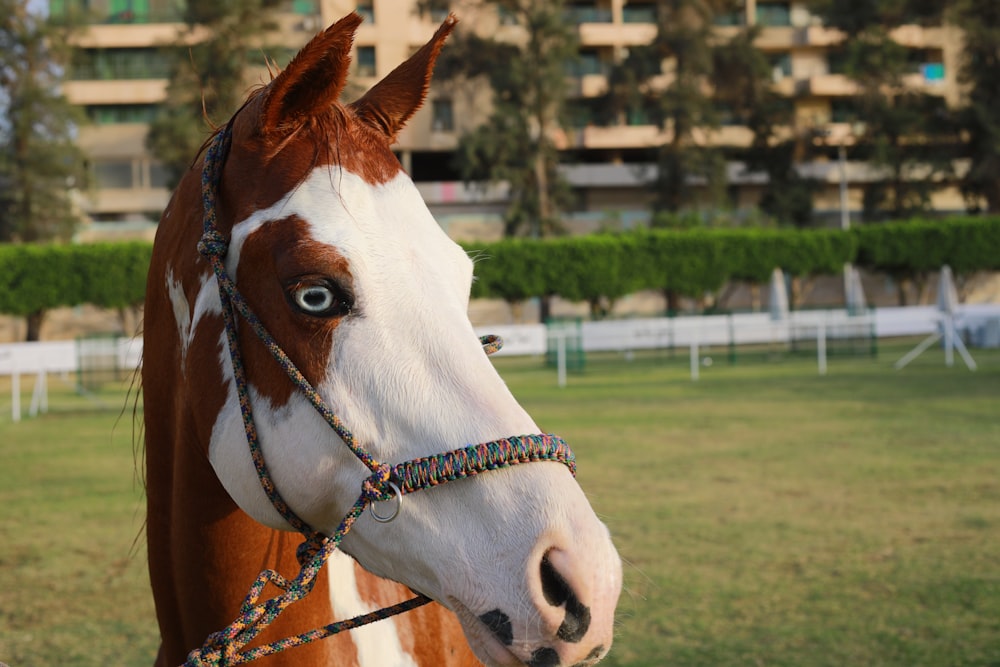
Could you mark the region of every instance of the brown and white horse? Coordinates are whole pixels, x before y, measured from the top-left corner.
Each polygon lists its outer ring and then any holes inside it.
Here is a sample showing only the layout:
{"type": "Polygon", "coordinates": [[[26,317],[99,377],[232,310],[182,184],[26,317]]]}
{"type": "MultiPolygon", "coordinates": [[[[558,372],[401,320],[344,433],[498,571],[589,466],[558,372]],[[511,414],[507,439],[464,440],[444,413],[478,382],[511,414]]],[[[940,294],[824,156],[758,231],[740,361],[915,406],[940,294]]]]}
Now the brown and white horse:
{"type": "MultiPolygon", "coordinates": [[[[540,433],[489,363],[466,315],[473,263],[440,229],[389,147],[425,98],[434,60],[455,21],[449,17],[431,41],[355,103],[340,104],[354,34],[361,19],[352,13],[314,38],[270,84],[252,94],[230,124],[232,136],[218,194],[218,228],[229,240],[226,269],[264,325],[319,393],[379,461],[401,461],[516,434],[540,433]]],[[[471,665],[591,665],[605,655],[612,641],[613,614],[621,586],[621,560],[567,467],[551,461],[494,471],[409,497],[398,520],[386,525],[363,514],[328,564],[311,595],[296,603],[261,636],[266,642],[403,600],[411,588],[437,601],[416,611],[261,660],[267,665],[471,665]]],[[[159,224],[147,289],[143,370],[149,568],[162,642],[156,665],[173,666],[236,617],[247,588],[262,568],[295,573],[297,536],[262,492],[247,446],[223,322],[217,279],[197,249],[203,216],[198,162],[181,182],[159,224]]],[[[276,486],[294,512],[316,529],[330,535],[355,500],[366,471],[290,381],[247,325],[238,334],[264,456],[276,486]]]]}

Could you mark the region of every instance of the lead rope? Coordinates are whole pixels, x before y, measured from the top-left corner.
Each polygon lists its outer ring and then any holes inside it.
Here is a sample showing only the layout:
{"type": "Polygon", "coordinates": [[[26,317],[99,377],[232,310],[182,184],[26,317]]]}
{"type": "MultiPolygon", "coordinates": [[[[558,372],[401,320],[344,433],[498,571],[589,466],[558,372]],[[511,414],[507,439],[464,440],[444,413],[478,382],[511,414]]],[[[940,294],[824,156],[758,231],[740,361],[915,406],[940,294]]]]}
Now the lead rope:
{"type": "MultiPolygon", "coordinates": [[[[311,593],[318,573],[368,505],[395,497],[400,504],[402,495],[491,470],[531,461],[557,461],[566,465],[575,476],[575,457],[565,442],[557,436],[545,434],[510,437],[401,463],[393,466],[379,462],[368,453],[297,368],[252,311],[224,267],[229,242],[217,231],[216,203],[222,164],[231,137],[231,122],[215,135],[206,153],[202,175],[204,234],[197,249],[210,262],[218,283],[227,340],[248,445],[262,488],[279,514],[306,538],[296,551],[301,568],[296,578],[289,580],[273,570],[265,570],[255,579],[240,609],[240,616],[226,628],[210,635],[202,647],[189,653],[184,667],[200,667],[237,665],[414,609],[432,601],[423,594],[396,605],[243,651],[287,606],[311,593]],[[323,535],[297,516],[283,500],[268,472],[251,409],[248,383],[238,343],[236,314],[241,315],[295,385],[354,454],[372,473],[362,483],[362,493],[331,536],[323,535]],[[284,592],[261,602],[261,595],[268,582],[284,592]]],[[[503,346],[499,336],[485,336],[480,339],[486,354],[492,354],[503,346]]]]}

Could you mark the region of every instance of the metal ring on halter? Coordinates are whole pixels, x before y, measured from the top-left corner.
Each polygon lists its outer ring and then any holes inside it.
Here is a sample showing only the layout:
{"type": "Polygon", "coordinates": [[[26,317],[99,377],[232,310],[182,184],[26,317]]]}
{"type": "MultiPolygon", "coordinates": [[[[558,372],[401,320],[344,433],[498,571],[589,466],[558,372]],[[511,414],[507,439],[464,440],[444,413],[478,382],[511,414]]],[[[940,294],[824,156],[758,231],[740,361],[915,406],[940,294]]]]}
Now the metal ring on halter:
{"type": "Polygon", "coordinates": [[[392,511],[386,515],[381,515],[376,512],[374,502],[369,505],[369,508],[372,518],[379,523],[388,523],[394,520],[399,514],[401,507],[403,495],[399,487],[393,481],[387,481],[394,493],[395,499],[395,505],[392,511]]]}

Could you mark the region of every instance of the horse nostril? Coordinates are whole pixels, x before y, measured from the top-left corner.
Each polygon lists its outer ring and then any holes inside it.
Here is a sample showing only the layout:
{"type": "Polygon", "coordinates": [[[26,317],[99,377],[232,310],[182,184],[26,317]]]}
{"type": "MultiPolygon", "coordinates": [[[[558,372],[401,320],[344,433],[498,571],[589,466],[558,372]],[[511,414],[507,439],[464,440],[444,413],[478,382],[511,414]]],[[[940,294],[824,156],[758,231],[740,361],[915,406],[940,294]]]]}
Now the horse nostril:
{"type": "Polygon", "coordinates": [[[530,667],[558,667],[560,664],[560,658],[557,652],[553,648],[543,647],[534,651],[526,664],[530,667]]]}
{"type": "Polygon", "coordinates": [[[571,594],[571,591],[567,582],[551,563],[547,555],[542,558],[540,567],[541,575],[542,592],[547,602],[553,606],[560,606],[567,601],[571,594]]]}
{"type": "Polygon", "coordinates": [[[560,640],[570,643],[579,642],[586,634],[589,628],[591,620],[591,613],[590,608],[582,603],[573,591],[570,585],[562,575],[553,565],[547,555],[542,558],[540,567],[541,581],[543,595],[548,603],[556,608],[565,605],[565,617],[556,634],[560,640]]]}
{"type": "Polygon", "coordinates": [[[509,616],[499,609],[494,609],[479,616],[479,618],[502,644],[509,647],[513,642],[513,631],[511,622],[509,616]]]}

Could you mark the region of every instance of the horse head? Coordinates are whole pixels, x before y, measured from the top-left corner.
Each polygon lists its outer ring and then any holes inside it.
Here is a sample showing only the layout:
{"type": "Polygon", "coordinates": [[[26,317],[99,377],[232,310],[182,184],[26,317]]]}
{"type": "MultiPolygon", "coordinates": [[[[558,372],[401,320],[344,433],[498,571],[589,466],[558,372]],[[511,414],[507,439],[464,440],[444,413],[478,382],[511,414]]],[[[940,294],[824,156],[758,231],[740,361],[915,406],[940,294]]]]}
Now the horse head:
{"type": "MultiPolygon", "coordinates": [[[[361,18],[352,13],[315,37],[269,84],[253,94],[228,124],[230,146],[221,170],[215,213],[220,234],[229,240],[224,264],[244,298],[289,358],[371,454],[381,461],[404,461],[509,436],[540,433],[538,426],[516,401],[484,353],[467,315],[474,263],[439,227],[391,150],[394,139],[425,99],[435,58],[456,21],[450,17],[427,44],[354,103],[339,102],[347,77],[352,41],[361,18]]],[[[588,665],[603,657],[611,643],[614,611],[621,585],[621,560],[568,467],[555,462],[538,462],[486,473],[407,497],[397,520],[385,525],[364,513],[340,546],[369,571],[399,582],[438,601],[457,615],[474,653],[488,665],[588,665]]],[[[203,258],[187,260],[196,278],[179,262],[156,258],[172,302],[187,390],[186,409],[200,416],[194,430],[220,483],[240,508],[258,522],[277,529],[290,529],[261,488],[247,445],[214,276],[203,258]]],[[[318,531],[331,534],[356,500],[365,469],[290,380],[249,326],[239,325],[238,336],[262,449],[272,480],[293,512],[318,531]]],[[[183,180],[164,218],[188,215],[181,208],[199,189],[194,172],[183,180]]],[[[160,258],[192,253],[180,240],[159,245],[160,258]]]]}

